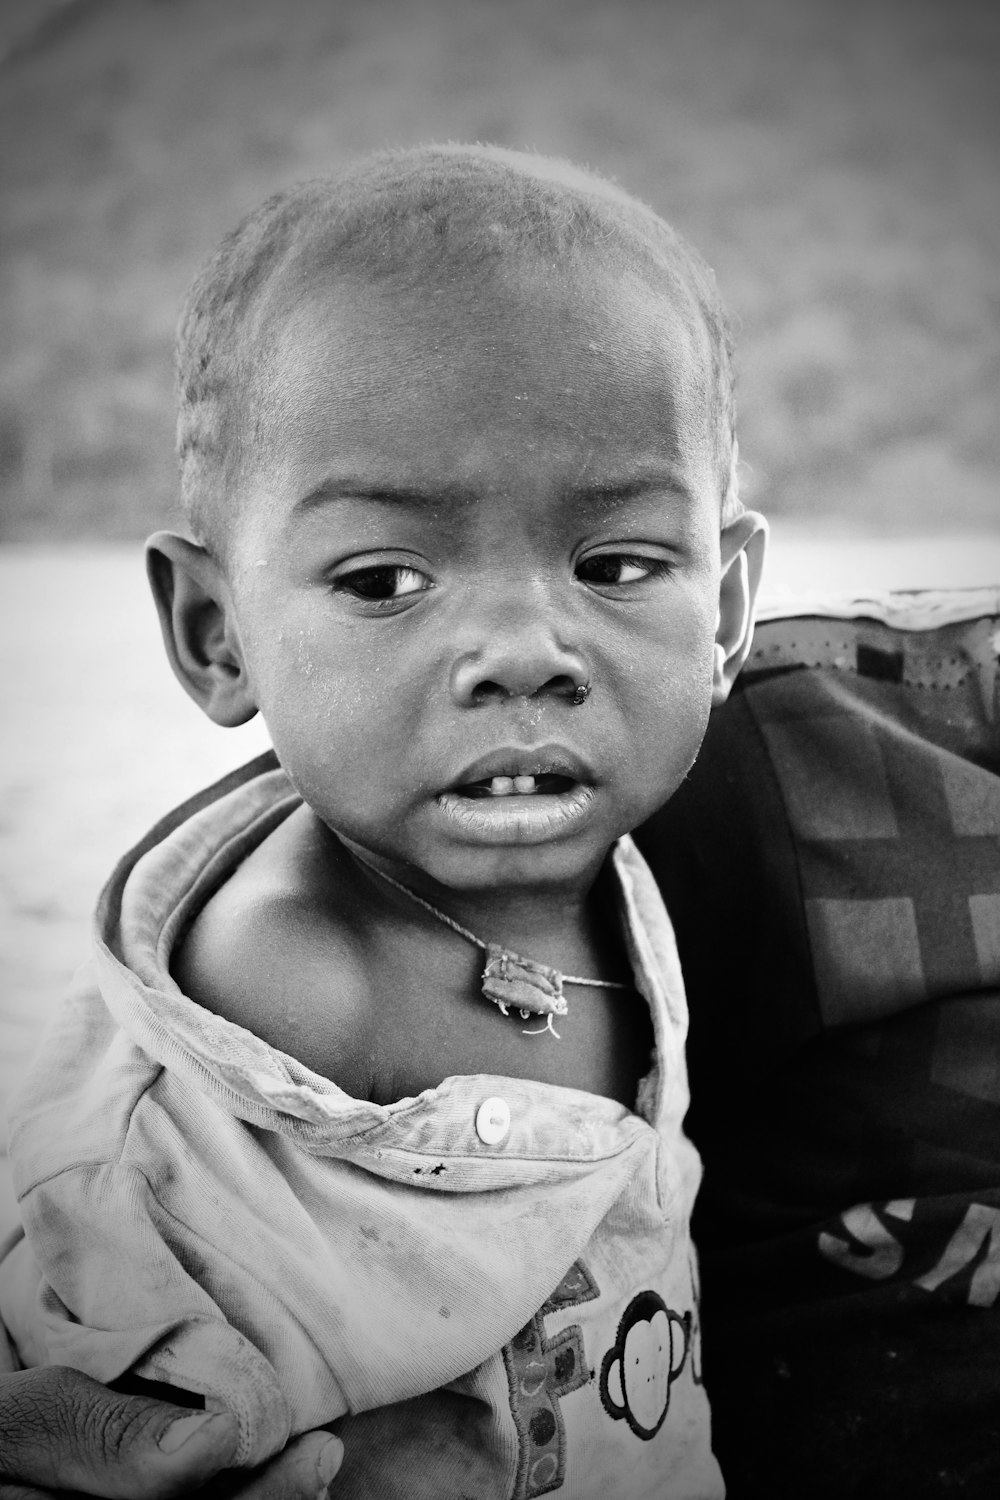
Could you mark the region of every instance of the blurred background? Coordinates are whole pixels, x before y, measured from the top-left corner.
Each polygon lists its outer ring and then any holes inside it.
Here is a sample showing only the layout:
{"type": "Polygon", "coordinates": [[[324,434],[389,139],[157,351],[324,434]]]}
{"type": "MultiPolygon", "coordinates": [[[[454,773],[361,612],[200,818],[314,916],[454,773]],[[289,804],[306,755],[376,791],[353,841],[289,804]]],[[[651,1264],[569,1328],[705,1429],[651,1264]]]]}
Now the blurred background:
{"type": "Polygon", "coordinates": [[[571,156],[611,174],[661,211],[706,254],[740,323],[740,419],[748,492],[774,516],[851,519],[877,529],[984,526],[996,519],[1000,469],[998,275],[1000,232],[1000,7],[990,0],[76,0],[7,0],[2,9],[3,368],[0,378],[0,456],[5,540],[139,538],[170,514],[174,499],[170,344],[177,308],[200,261],[243,213],[288,179],[329,171],[378,146],[435,138],[488,140],[571,156]]]}
{"type": "Polygon", "coordinates": [[[109,863],[170,803],[265,743],[255,725],[227,736],[205,724],[169,680],[144,592],[138,539],[176,516],[170,340],[179,303],[194,272],[221,235],[260,198],[290,179],[332,170],[373,148],[428,139],[482,139],[570,156],[612,175],[663,213],[706,255],[739,322],[738,396],[745,497],[772,516],[776,542],[769,584],[778,592],[1000,582],[1000,6],[987,0],[315,0],[9,0],[0,9],[3,262],[0,268],[0,669],[7,724],[0,775],[0,854],[5,940],[0,980],[0,1087],[19,1070],[47,1007],[84,951],[86,914],[109,863]]]}

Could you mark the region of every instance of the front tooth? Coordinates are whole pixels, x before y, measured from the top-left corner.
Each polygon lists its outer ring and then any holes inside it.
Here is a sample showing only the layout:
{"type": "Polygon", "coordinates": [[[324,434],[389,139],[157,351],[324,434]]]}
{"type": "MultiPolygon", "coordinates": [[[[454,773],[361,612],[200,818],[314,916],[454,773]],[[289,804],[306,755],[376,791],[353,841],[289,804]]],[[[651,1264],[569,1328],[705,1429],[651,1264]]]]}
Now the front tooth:
{"type": "Polygon", "coordinates": [[[536,790],[536,783],[534,775],[520,775],[513,778],[513,785],[514,789],[517,793],[527,795],[534,794],[536,790]]]}
{"type": "Polygon", "coordinates": [[[491,781],[489,790],[491,796],[507,796],[513,793],[515,785],[514,779],[507,776],[494,776],[491,781]]]}

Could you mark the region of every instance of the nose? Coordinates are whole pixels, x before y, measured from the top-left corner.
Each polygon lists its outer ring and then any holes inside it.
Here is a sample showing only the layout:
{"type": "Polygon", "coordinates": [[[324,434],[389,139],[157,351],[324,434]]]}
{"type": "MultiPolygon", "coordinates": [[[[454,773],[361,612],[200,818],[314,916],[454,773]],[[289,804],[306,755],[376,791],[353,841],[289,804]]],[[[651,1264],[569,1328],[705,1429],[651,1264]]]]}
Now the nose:
{"type": "Polygon", "coordinates": [[[582,651],[564,640],[536,590],[527,590],[498,607],[481,598],[474,630],[466,634],[452,665],[450,683],[453,700],[463,708],[512,698],[539,699],[550,698],[580,703],[589,685],[589,672],[582,651]]]}

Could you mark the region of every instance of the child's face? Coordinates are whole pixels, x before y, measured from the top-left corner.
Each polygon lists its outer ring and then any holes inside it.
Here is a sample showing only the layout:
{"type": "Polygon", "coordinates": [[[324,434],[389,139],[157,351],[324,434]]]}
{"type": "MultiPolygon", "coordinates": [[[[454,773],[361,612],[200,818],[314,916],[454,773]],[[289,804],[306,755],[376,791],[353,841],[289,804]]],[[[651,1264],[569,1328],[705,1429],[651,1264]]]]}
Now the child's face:
{"type": "Polygon", "coordinates": [[[638,824],[672,794],[697,753],[710,709],[720,588],[720,531],[707,334],[666,300],[602,274],[575,285],[539,272],[501,288],[398,292],[342,282],[295,293],[273,319],[266,357],[277,405],[266,414],[256,469],[236,528],[229,574],[233,611],[251,688],[284,765],[311,807],[328,826],[408,879],[416,869],[456,889],[574,886],[591,880],[613,839],[638,824]]]}

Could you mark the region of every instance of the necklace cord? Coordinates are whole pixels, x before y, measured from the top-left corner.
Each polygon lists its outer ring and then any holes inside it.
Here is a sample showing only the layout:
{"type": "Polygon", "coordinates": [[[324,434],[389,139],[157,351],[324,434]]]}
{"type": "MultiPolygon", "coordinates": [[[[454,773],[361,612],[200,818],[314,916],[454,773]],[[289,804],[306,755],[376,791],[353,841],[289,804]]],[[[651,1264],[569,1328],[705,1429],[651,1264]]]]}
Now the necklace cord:
{"type": "MultiPolygon", "coordinates": [[[[405,885],[362,858],[360,862],[386,882],[401,892],[468,941],[485,952],[489,952],[489,945],[472,932],[405,885]]],[[[623,982],[561,974],[562,983],[580,986],[626,990],[631,987],[623,982]]]]}

